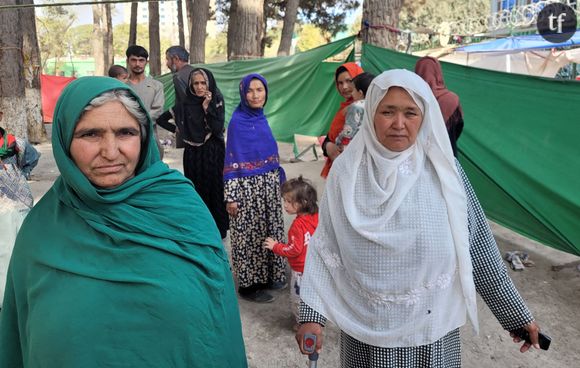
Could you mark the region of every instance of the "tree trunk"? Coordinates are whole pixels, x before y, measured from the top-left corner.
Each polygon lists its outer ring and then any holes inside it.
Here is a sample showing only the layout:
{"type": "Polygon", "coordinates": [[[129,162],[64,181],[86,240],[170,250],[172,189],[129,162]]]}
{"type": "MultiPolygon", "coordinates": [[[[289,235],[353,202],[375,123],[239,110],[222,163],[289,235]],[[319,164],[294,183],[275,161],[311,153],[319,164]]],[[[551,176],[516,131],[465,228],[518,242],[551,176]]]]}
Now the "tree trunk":
{"type": "Polygon", "coordinates": [[[267,30],[267,16],[264,15],[267,14],[267,5],[265,1],[263,1],[263,14],[262,18],[263,26],[262,24],[263,33],[260,42],[260,57],[263,57],[265,54],[265,50],[269,40],[268,41],[267,30]]]}
{"type": "Polygon", "coordinates": [[[95,61],[95,70],[94,75],[102,76],[107,75],[108,69],[113,62],[112,37],[112,28],[110,4],[92,4],[93,16],[93,53],[95,61]]]}
{"type": "MultiPolygon", "coordinates": [[[[40,52],[36,33],[35,12],[34,8],[25,8],[21,10],[21,26],[23,30],[23,43],[25,91],[27,109],[27,128],[29,141],[33,143],[41,143],[47,139],[46,132],[44,128],[42,116],[40,82],[41,63],[40,52]]],[[[33,0],[22,0],[22,4],[33,4],[33,0]]]]}
{"type": "Polygon", "coordinates": [[[105,18],[103,24],[103,42],[104,58],[105,68],[102,75],[107,75],[109,67],[114,64],[113,36],[112,15],[111,4],[103,4],[103,11],[105,18]]]}
{"type": "Polygon", "coordinates": [[[263,4],[264,0],[232,0],[231,5],[227,39],[228,60],[239,60],[259,58],[261,51],[261,43],[264,32],[263,25],[263,4]]]}
{"type": "Polygon", "coordinates": [[[286,56],[290,54],[290,50],[292,42],[292,38],[295,26],[297,15],[299,0],[288,0],[286,4],[283,27],[282,31],[281,40],[278,51],[278,56],[286,56]]]}
{"type": "MultiPolygon", "coordinates": [[[[0,13],[0,109],[3,113],[3,120],[0,124],[10,133],[28,139],[27,128],[25,89],[25,82],[23,76],[23,59],[22,54],[23,39],[22,28],[20,20],[20,11],[16,9],[3,9],[0,13]]],[[[2,5],[19,5],[21,0],[5,0],[2,5]]]]}
{"type": "Polygon", "coordinates": [[[137,44],[137,26],[138,6],[138,2],[132,2],[131,5],[130,21],[129,36],[128,47],[137,44]]]}
{"type": "Polygon", "coordinates": [[[194,10],[193,1],[195,0],[184,0],[186,4],[187,25],[187,29],[188,29],[190,34],[191,34],[192,26],[192,22],[194,10]]]}
{"type": "Polygon", "coordinates": [[[394,33],[385,28],[365,28],[364,22],[366,21],[372,26],[385,26],[398,27],[399,16],[404,0],[365,0],[363,4],[363,13],[361,30],[363,35],[363,42],[381,47],[394,49],[396,48],[398,36],[394,33]]]}
{"type": "Polygon", "coordinates": [[[190,35],[190,64],[205,63],[205,46],[207,22],[209,18],[209,10],[210,0],[198,0],[196,3],[195,10],[192,15],[192,25],[190,35]]]}
{"type": "Polygon", "coordinates": [[[159,2],[151,2],[148,4],[149,16],[149,65],[150,75],[157,76],[161,74],[160,46],[159,18],[159,2]]]}
{"type": "MultiPolygon", "coordinates": [[[[177,15],[178,19],[179,39],[179,44],[181,47],[185,47],[184,25],[183,20],[182,4],[182,0],[177,0],[177,15]]],[[[187,28],[190,29],[192,28],[187,28]]]]}

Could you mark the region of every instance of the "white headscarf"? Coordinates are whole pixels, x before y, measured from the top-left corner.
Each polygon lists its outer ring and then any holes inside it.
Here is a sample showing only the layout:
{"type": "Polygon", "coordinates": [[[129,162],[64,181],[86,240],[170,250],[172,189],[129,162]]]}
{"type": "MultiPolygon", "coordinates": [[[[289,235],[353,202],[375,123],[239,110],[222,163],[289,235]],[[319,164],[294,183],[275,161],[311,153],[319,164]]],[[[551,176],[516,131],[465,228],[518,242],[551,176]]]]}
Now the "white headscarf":
{"type": "Polygon", "coordinates": [[[320,208],[319,225],[309,245],[301,293],[304,302],[336,324],[346,333],[367,344],[384,347],[418,346],[435,342],[450,331],[465,324],[467,314],[477,332],[477,312],[471,260],[469,252],[466,194],[457,168],[439,106],[429,86],[416,74],[405,70],[392,70],[383,73],[374,79],[367,92],[363,122],[358,134],[334,163],[329,175],[320,208]],[[403,152],[393,152],[384,147],[376,137],[373,120],[378,106],[390,87],[403,87],[423,112],[423,121],[414,144],[403,152]]]}

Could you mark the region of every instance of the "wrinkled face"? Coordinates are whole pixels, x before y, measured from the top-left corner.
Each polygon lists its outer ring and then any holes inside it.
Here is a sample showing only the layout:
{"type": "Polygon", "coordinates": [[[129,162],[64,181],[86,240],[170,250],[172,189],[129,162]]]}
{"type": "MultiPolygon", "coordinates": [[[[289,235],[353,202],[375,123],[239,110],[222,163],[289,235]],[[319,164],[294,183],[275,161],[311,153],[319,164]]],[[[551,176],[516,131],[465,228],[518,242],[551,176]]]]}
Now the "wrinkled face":
{"type": "Polygon", "coordinates": [[[290,194],[285,194],[283,197],[283,205],[284,209],[288,214],[292,215],[297,214],[300,208],[299,204],[293,200],[292,196],[288,195],[290,194]]]}
{"type": "Polygon", "coordinates": [[[201,73],[195,73],[191,81],[191,86],[196,96],[197,96],[201,97],[205,95],[208,90],[207,82],[206,81],[204,77],[201,73]]]}
{"type": "Polygon", "coordinates": [[[261,108],[264,106],[266,99],[266,90],[264,85],[261,81],[257,79],[253,79],[250,83],[246,96],[247,101],[250,107],[256,109],[261,108]]]}
{"type": "Polygon", "coordinates": [[[136,75],[143,74],[145,70],[145,66],[146,66],[148,62],[146,58],[133,55],[132,55],[127,58],[127,66],[131,73],[136,75]]]}
{"type": "Polygon", "coordinates": [[[119,101],[111,101],[101,106],[85,112],[76,126],[70,148],[70,156],[80,170],[95,187],[106,188],[115,188],[134,176],[140,153],[141,142],[138,122],[119,101]]]}
{"type": "Polygon", "coordinates": [[[347,100],[352,97],[352,94],[354,89],[354,85],[352,81],[352,79],[350,75],[346,70],[338,75],[336,82],[337,87],[340,94],[345,100],[347,100]]]}
{"type": "Polygon", "coordinates": [[[391,151],[400,152],[405,150],[410,147],[415,143],[423,118],[422,112],[407,91],[399,87],[391,87],[378,105],[374,118],[374,127],[377,138],[382,145],[391,151]]]}

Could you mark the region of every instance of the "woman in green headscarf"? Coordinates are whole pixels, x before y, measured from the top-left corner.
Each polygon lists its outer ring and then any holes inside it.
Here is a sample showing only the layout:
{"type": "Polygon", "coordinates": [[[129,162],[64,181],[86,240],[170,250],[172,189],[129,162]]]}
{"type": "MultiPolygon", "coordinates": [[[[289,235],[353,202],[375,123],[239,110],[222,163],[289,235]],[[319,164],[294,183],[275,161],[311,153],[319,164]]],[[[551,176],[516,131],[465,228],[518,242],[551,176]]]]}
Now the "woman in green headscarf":
{"type": "Polygon", "coordinates": [[[247,367],[238,307],[228,260],[214,221],[189,180],[160,161],[150,120],[137,96],[129,87],[114,79],[103,77],[85,77],[72,82],[64,91],[56,106],[52,138],[54,156],[61,174],[51,189],[30,212],[18,235],[8,274],[4,306],[0,314],[0,367],[25,367],[69,368],[112,367],[247,367]]]}

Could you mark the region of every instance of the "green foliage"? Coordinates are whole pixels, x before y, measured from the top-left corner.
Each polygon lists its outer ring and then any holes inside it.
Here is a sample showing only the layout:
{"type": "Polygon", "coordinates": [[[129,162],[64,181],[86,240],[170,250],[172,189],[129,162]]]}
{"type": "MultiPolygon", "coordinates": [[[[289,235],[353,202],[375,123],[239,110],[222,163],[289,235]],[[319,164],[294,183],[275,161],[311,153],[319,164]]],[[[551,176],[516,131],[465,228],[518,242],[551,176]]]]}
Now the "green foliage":
{"type": "Polygon", "coordinates": [[[67,32],[67,37],[70,41],[72,53],[77,56],[92,56],[92,46],[91,39],[92,41],[93,24],[86,24],[70,28],[67,32]]]}
{"type": "Polygon", "coordinates": [[[72,42],[69,36],[68,32],[77,16],[62,6],[48,7],[42,9],[42,14],[36,17],[37,37],[38,37],[41,56],[44,65],[49,58],[54,58],[58,59],[68,55],[72,48],[72,42]]]}
{"type": "Polygon", "coordinates": [[[206,58],[206,63],[210,63],[221,62],[227,61],[227,32],[223,31],[216,34],[215,36],[206,38],[205,50],[206,58]]]}
{"type": "MultiPolygon", "coordinates": [[[[490,2],[485,0],[417,0],[415,1],[406,1],[400,14],[399,23],[399,29],[408,29],[412,31],[432,32],[436,36],[430,36],[425,33],[413,34],[413,47],[417,48],[440,47],[439,33],[447,33],[464,35],[470,31],[479,28],[479,33],[484,29],[483,25],[477,22],[483,22],[490,14],[490,2]]],[[[448,37],[444,36],[446,41],[448,37]]]]}
{"type": "MultiPolygon", "coordinates": [[[[123,58],[120,60],[125,60],[125,52],[128,46],[129,35],[129,31],[130,25],[126,23],[122,24],[119,24],[113,27],[113,48],[116,62],[119,62],[118,58],[123,58]]],[[[148,49],[149,42],[148,27],[146,24],[137,24],[137,36],[136,40],[137,44],[142,46],[148,49]]],[[[161,48],[162,51],[166,49],[161,48]]]]}
{"type": "Polygon", "coordinates": [[[327,43],[327,40],[324,36],[320,28],[312,24],[307,24],[302,26],[298,34],[299,38],[296,47],[296,52],[299,52],[309,50],[327,43]]]}
{"type": "Polygon", "coordinates": [[[323,30],[323,32],[330,34],[330,39],[340,32],[347,31],[347,26],[345,23],[346,16],[348,12],[358,8],[361,2],[357,0],[341,0],[327,1],[305,0],[301,0],[299,10],[299,18],[303,18],[304,22],[313,24],[323,30]]]}
{"type": "MultiPolygon", "coordinates": [[[[348,27],[345,23],[346,16],[348,12],[358,8],[361,2],[360,0],[329,0],[325,1],[309,0],[300,0],[298,12],[298,22],[304,24],[312,24],[320,28],[326,33],[330,35],[329,39],[333,37],[340,32],[346,31],[348,27]]],[[[265,0],[265,15],[268,20],[281,21],[284,15],[286,0],[265,0]]],[[[216,0],[217,15],[216,20],[221,24],[227,23],[231,2],[231,0],[216,0]]]]}

